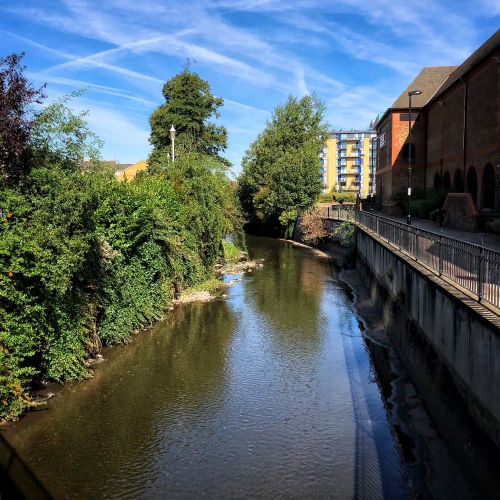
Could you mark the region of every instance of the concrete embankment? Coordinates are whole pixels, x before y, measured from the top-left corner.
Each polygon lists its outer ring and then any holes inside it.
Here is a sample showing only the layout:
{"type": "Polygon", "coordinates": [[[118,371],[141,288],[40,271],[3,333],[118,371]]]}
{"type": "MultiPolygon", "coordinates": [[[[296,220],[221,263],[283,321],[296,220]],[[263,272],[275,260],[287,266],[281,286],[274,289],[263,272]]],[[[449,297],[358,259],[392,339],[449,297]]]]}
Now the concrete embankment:
{"type": "Polygon", "coordinates": [[[475,479],[488,483],[491,471],[491,463],[497,463],[500,444],[500,319],[488,309],[375,236],[358,228],[356,236],[357,249],[356,268],[369,292],[372,301],[382,316],[384,327],[445,440],[452,448],[463,442],[469,442],[468,449],[454,449],[454,455],[466,466],[483,462],[485,475],[475,479]],[[457,441],[457,433],[465,438],[457,441]]]}

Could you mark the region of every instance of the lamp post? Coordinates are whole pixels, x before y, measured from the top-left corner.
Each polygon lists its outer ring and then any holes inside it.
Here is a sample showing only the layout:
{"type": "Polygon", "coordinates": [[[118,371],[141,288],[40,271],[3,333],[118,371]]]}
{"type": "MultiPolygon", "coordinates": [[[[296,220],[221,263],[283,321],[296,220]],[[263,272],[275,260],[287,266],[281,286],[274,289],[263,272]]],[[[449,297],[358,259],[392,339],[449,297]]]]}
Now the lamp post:
{"type": "Polygon", "coordinates": [[[374,209],[375,173],[375,149],[378,143],[376,134],[375,136],[371,138],[371,165],[369,171],[369,182],[371,202],[371,210],[373,213],[374,209]]]}
{"type": "Polygon", "coordinates": [[[419,90],[413,90],[408,92],[409,102],[409,120],[408,118],[409,126],[409,137],[408,160],[408,187],[407,185],[408,193],[407,216],[407,224],[411,226],[411,212],[410,208],[411,192],[411,176],[412,172],[411,167],[411,160],[413,147],[411,139],[412,125],[412,110],[411,99],[413,95],[419,95],[423,93],[419,90]]]}
{"type": "Polygon", "coordinates": [[[171,154],[172,158],[172,162],[176,161],[175,160],[175,139],[176,131],[173,124],[172,125],[170,130],[171,146],[172,152],[171,154]]]}

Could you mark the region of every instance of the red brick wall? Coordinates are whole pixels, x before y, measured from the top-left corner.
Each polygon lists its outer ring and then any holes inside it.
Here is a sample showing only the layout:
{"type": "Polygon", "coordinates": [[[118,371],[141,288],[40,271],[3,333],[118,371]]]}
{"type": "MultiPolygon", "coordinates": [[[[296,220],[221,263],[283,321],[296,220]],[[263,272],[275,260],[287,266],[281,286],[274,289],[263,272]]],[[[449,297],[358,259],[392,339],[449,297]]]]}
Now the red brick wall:
{"type": "MultiPolygon", "coordinates": [[[[494,58],[500,56],[500,48],[463,79],[467,82],[467,124],[466,147],[467,152],[465,176],[471,167],[475,168],[478,178],[477,207],[483,208],[486,189],[495,189],[495,185],[483,185],[482,179],[484,170],[487,164],[491,164],[500,178],[500,157],[500,65],[494,58]]],[[[456,170],[464,173],[463,156],[464,94],[465,88],[464,82],[458,81],[434,102],[426,108],[427,118],[427,161],[426,186],[432,189],[436,175],[443,177],[448,171],[452,185],[456,170]]],[[[499,199],[496,206],[500,206],[499,199]]]]}

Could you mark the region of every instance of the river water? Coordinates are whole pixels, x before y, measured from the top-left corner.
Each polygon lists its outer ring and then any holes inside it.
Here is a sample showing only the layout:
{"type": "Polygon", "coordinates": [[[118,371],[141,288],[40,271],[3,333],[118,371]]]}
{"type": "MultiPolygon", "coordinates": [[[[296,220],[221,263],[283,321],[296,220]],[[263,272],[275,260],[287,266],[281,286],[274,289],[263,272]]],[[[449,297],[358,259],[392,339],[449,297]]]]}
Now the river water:
{"type": "Polygon", "coordinates": [[[130,345],[106,350],[93,379],[63,386],[43,411],[35,411],[2,432],[46,489],[57,498],[138,498],[256,498],[409,498],[421,493],[410,478],[402,449],[388,418],[390,410],[383,396],[359,318],[332,265],[308,251],[276,240],[249,238],[250,257],[265,259],[264,268],[243,277],[228,289],[228,296],[207,304],[192,304],[179,307],[154,328],[136,335],[130,345]]]}

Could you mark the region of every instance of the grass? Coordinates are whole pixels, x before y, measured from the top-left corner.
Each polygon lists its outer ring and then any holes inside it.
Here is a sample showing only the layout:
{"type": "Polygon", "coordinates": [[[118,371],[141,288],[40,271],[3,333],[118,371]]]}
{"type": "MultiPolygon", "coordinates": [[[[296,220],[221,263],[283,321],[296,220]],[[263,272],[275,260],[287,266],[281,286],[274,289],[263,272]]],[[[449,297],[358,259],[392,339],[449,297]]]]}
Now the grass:
{"type": "Polygon", "coordinates": [[[241,250],[233,243],[229,241],[224,240],[223,243],[224,258],[226,262],[227,261],[232,262],[237,261],[241,254],[241,250]]]}
{"type": "Polygon", "coordinates": [[[210,278],[204,281],[186,289],[182,294],[188,294],[196,292],[201,292],[205,291],[212,294],[218,292],[224,288],[224,283],[220,280],[216,278],[210,278]]]}

